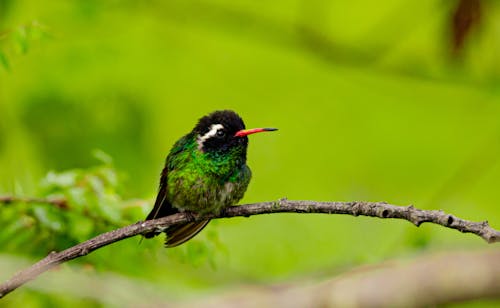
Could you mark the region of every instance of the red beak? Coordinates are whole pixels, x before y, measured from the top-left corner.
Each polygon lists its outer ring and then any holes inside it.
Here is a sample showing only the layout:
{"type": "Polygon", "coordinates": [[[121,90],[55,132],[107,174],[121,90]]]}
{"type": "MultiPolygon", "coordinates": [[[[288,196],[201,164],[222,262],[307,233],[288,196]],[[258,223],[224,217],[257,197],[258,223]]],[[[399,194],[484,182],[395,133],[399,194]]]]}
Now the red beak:
{"type": "Polygon", "coordinates": [[[276,131],[278,129],[274,128],[253,128],[255,129],[251,129],[241,130],[237,132],[236,132],[235,136],[238,137],[243,137],[252,134],[256,133],[272,131],[276,131]]]}

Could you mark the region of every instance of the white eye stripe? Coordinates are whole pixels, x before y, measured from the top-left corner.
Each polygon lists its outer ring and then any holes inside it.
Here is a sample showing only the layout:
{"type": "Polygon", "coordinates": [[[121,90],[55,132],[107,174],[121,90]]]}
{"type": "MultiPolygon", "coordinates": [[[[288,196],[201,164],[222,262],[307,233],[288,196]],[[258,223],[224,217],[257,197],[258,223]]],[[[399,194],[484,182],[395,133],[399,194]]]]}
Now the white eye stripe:
{"type": "Polygon", "coordinates": [[[224,129],[224,126],[221,124],[212,124],[209,131],[202,136],[198,136],[197,141],[200,149],[202,148],[203,144],[204,141],[216,135],[218,131],[224,129]]]}

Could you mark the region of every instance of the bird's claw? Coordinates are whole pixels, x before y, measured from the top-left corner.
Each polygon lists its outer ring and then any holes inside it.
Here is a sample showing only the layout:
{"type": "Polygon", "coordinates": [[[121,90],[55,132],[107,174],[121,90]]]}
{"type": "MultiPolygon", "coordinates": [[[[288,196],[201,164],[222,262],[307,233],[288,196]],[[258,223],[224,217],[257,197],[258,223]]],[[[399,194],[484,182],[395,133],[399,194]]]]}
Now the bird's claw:
{"type": "Polygon", "coordinates": [[[188,222],[195,222],[196,220],[196,218],[193,212],[189,211],[184,211],[184,213],[188,222]]]}

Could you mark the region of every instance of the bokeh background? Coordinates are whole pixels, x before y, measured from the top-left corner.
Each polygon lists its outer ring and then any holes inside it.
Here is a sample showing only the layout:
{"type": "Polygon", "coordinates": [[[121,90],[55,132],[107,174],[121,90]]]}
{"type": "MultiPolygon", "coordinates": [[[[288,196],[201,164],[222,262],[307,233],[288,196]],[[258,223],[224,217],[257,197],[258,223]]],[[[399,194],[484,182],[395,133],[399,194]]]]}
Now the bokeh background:
{"type": "MultiPolygon", "coordinates": [[[[500,5],[497,1],[475,0],[453,1],[428,0],[418,1],[190,1],[28,1],[0,0],[0,194],[13,196],[68,197],[71,209],[58,209],[46,204],[11,204],[0,207],[0,275],[2,280],[52,250],[60,250],[93,235],[144,218],[153,203],[163,162],[172,144],[193,127],[198,118],[216,109],[236,109],[249,127],[268,126],[280,128],[277,133],[251,136],[248,162],[254,177],[242,203],[275,200],[280,198],[342,201],[365,200],[443,210],[474,221],[488,220],[493,227],[500,228],[500,5]]],[[[439,251],[491,249],[479,238],[430,224],[416,228],[407,222],[361,217],[282,214],[214,221],[191,243],[166,251],[160,238],[139,243],[139,238],[124,240],[65,265],[7,296],[2,304],[11,306],[126,305],[179,301],[213,295],[243,286],[318,281],[354,267],[439,251]]]]}

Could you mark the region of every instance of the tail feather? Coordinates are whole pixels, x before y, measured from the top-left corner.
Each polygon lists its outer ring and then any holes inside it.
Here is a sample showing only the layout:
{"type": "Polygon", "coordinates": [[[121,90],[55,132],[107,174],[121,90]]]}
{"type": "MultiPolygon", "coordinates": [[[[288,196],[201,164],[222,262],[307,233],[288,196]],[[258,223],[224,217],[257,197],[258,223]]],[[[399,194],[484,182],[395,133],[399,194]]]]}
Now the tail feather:
{"type": "Polygon", "coordinates": [[[166,235],[165,247],[169,248],[177,246],[189,240],[199,233],[209,222],[211,220],[203,220],[205,221],[195,222],[189,223],[177,226],[173,226],[169,228],[165,231],[166,235]]]}

